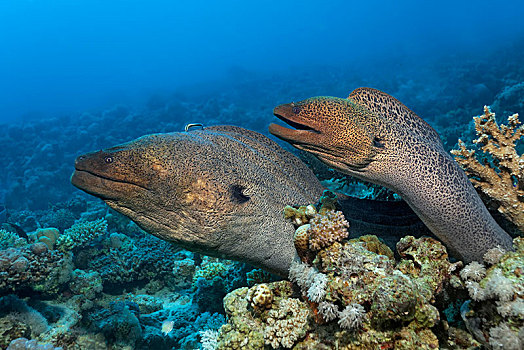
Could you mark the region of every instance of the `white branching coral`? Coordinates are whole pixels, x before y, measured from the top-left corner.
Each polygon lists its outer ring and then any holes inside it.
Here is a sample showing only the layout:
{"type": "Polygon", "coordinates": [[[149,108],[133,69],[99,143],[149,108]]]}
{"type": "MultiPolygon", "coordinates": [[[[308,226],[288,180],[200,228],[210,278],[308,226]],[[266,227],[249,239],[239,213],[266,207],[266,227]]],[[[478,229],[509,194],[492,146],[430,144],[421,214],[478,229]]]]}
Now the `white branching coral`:
{"type": "Polygon", "coordinates": [[[320,302],[318,306],[318,310],[323,319],[328,322],[333,320],[337,318],[338,313],[338,309],[337,305],[334,304],[329,302],[323,301],[321,302],[320,302]]]}
{"type": "Polygon", "coordinates": [[[509,316],[524,318],[524,300],[519,298],[509,302],[499,301],[496,302],[497,307],[497,311],[501,316],[506,317],[511,317],[509,316]]]}
{"type": "Polygon", "coordinates": [[[209,329],[207,330],[201,331],[199,332],[201,337],[202,350],[213,350],[217,349],[218,345],[218,340],[219,332],[215,330],[209,329]]]}
{"type": "Polygon", "coordinates": [[[310,286],[307,293],[307,296],[310,301],[317,303],[321,301],[324,297],[326,293],[326,288],[327,282],[328,280],[326,275],[318,272],[314,278],[313,282],[310,286]]]}
{"type": "Polygon", "coordinates": [[[338,313],[339,319],[338,323],[342,329],[343,328],[351,330],[355,330],[361,327],[366,314],[364,307],[361,304],[351,303],[345,307],[345,309],[338,313]]]}
{"type": "Polygon", "coordinates": [[[495,269],[492,273],[491,277],[486,285],[486,290],[493,298],[497,298],[501,301],[508,301],[512,299],[515,292],[515,288],[512,281],[503,275],[501,269],[495,269]]]}
{"type": "Polygon", "coordinates": [[[306,264],[297,261],[293,261],[290,267],[289,274],[289,279],[294,282],[303,290],[307,290],[310,285],[312,284],[314,279],[316,275],[316,270],[312,267],[311,267],[306,264]]]}
{"type": "Polygon", "coordinates": [[[465,280],[470,280],[478,282],[479,281],[483,278],[484,278],[486,274],[486,271],[485,266],[476,261],[473,261],[462,269],[460,273],[461,278],[465,280]]]}
{"type": "Polygon", "coordinates": [[[521,350],[523,345],[517,334],[511,330],[509,326],[505,323],[503,323],[498,326],[490,329],[489,334],[490,336],[489,343],[494,350],[521,350]]]}
{"type": "Polygon", "coordinates": [[[470,281],[466,281],[465,284],[469,294],[471,298],[475,301],[481,301],[486,299],[487,295],[486,291],[482,288],[478,282],[470,281]]]}

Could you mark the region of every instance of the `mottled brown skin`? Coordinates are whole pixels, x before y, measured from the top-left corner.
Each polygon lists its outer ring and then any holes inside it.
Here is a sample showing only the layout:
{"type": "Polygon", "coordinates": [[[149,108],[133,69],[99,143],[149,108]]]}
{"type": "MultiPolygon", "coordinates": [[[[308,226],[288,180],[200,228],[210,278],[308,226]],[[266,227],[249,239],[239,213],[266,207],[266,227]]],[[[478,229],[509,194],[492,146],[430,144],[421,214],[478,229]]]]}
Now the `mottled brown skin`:
{"type": "Polygon", "coordinates": [[[294,226],[282,218],[282,211],[285,205],[299,205],[316,202],[322,193],[322,187],[311,171],[297,158],[267,138],[255,132],[232,126],[217,126],[186,132],[148,135],[118,146],[78,157],[75,163],[75,171],[71,180],[75,186],[106,201],[109,206],[127,216],[148,232],[162,239],[173,242],[190,250],[246,262],[286,277],[289,266],[296,254],[293,242],[294,226]]]}
{"type": "Polygon", "coordinates": [[[487,250],[498,245],[508,250],[512,249],[512,238],[494,221],[463,171],[445,150],[436,131],[408,108],[390,95],[371,88],[360,88],[353,91],[347,99],[332,97],[314,97],[300,102],[282,105],[275,108],[274,114],[298,130],[294,130],[274,124],[270,125],[270,132],[298,148],[315,154],[319,159],[335,169],[358,178],[385,186],[400,194],[431,231],[444,242],[457,257],[468,262],[474,260],[480,261],[487,250]]]}

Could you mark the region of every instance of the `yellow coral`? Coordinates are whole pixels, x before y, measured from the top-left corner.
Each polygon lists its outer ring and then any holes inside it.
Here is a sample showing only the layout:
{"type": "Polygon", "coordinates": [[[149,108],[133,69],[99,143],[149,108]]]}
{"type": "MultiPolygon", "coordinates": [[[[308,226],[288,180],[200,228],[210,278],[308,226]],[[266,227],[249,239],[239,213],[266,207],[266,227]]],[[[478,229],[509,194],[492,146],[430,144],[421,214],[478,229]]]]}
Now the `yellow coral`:
{"type": "Polygon", "coordinates": [[[341,241],[347,237],[348,233],[347,229],[349,224],[341,211],[328,210],[324,213],[315,215],[310,221],[310,226],[308,231],[309,237],[309,248],[316,251],[329,246],[337,241],[341,241]]]}
{"type": "Polygon", "coordinates": [[[273,301],[273,294],[271,290],[267,284],[259,284],[250,289],[248,293],[247,298],[249,300],[250,304],[254,309],[261,310],[266,309],[270,307],[273,301]]]}
{"type": "Polygon", "coordinates": [[[308,254],[308,245],[309,241],[308,232],[310,228],[310,224],[306,224],[299,226],[296,230],[294,236],[294,244],[298,254],[303,261],[308,254]]]}
{"type": "Polygon", "coordinates": [[[459,140],[459,150],[451,150],[457,161],[470,177],[471,181],[476,189],[491,200],[501,214],[515,225],[520,231],[524,232],[524,156],[517,153],[516,148],[516,143],[524,134],[524,125],[519,126],[518,113],[508,117],[508,125],[497,125],[495,118],[495,114],[490,111],[489,107],[484,106],[484,115],[474,118],[476,132],[479,137],[472,142],[481,146],[482,151],[493,156],[493,165],[486,161],[482,165],[475,156],[475,151],[467,149],[463,141],[459,140]]]}
{"type": "Polygon", "coordinates": [[[55,228],[39,228],[36,232],[37,237],[38,241],[43,243],[46,244],[49,249],[54,249],[54,246],[59,236],[59,230],[55,228]]]}

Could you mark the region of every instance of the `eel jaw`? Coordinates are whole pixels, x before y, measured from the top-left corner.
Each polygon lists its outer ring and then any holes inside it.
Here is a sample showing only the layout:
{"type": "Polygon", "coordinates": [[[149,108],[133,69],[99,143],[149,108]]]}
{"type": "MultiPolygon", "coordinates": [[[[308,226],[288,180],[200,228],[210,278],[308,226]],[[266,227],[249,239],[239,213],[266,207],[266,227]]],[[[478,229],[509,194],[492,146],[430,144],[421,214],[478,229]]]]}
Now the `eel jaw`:
{"type": "Polygon", "coordinates": [[[118,201],[135,196],[140,193],[149,190],[142,185],[118,179],[96,170],[92,165],[93,158],[96,157],[97,153],[92,153],[80,156],[75,161],[75,169],[70,180],[72,185],[87,193],[100,198],[105,201],[118,201]]]}
{"type": "Polygon", "coordinates": [[[287,142],[300,149],[309,149],[306,145],[317,146],[320,144],[319,139],[321,132],[310,126],[302,119],[297,116],[293,112],[293,104],[284,104],[276,107],[273,112],[276,117],[283,121],[294,129],[284,127],[280,125],[272,123],[269,127],[269,132],[279,138],[287,142]]]}
{"type": "Polygon", "coordinates": [[[273,112],[275,116],[296,129],[287,128],[277,124],[271,123],[269,127],[269,132],[280,139],[289,143],[298,149],[309,152],[317,157],[329,166],[340,171],[345,171],[349,168],[346,160],[345,150],[333,144],[333,137],[330,136],[329,130],[323,132],[321,123],[316,123],[299,118],[293,111],[294,104],[284,104],[276,107],[273,112]],[[310,123],[315,123],[315,127],[308,125],[310,123]]]}

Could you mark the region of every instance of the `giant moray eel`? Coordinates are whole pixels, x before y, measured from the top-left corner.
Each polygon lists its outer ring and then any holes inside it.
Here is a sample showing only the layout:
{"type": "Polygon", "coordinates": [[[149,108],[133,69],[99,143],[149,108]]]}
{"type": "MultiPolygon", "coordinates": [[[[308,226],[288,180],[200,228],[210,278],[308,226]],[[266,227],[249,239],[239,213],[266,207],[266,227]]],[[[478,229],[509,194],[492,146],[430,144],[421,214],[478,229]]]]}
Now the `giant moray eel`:
{"type": "MultiPolygon", "coordinates": [[[[296,254],[293,242],[294,226],[283,219],[283,208],[287,205],[303,205],[317,202],[324,189],[310,169],[296,157],[266,137],[253,131],[231,126],[216,126],[182,132],[148,135],[118,146],[80,156],[76,160],[72,183],[81,189],[106,201],[109,206],[129,217],[149,233],[193,251],[215,256],[247,262],[286,277],[289,267],[296,254]]],[[[354,233],[371,232],[411,232],[420,229],[420,221],[403,202],[382,203],[351,198],[340,201],[354,233]],[[381,208],[380,215],[369,215],[377,205],[381,208]]]]}
{"type": "Polygon", "coordinates": [[[295,156],[279,147],[276,143],[258,133],[232,126],[217,126],[183,132],[148,135],[118,146],[80,156],[75,160],[75,171],[71,179],[72,184],[89,193],[103,199],[110,207],[129,217],[145,230],[162,239],[173,242],[187,249],[215,256],[244,261],[281,275],[287,276],[288,269],[296,253],[293,242],[293,225],[283,219],[282,211],[285,205],[300,205],[316,202],[322,193],[323,188],[312,172],[295,156]]]}
{"type": "Polygon", "coordinates": [[[444,148],[436,131],[407,107],[393,97],[376,89],[360,88],[353,91],[347,99],[332,97],[313,97],[300,102],[277,106],[273,111],[276,116],[297,130],[291,129],[275,124],[270,125],[269,132],[299,148],[315,155],[326,164],[342,172],[389,188],[398,193],[418,215],[430,230],[459,258],[467,262],[474,260],[481,261],[486,250],[498,245],[508,250],[512,249],[512,239],[493,219],[465,174],[444,148]]]}

